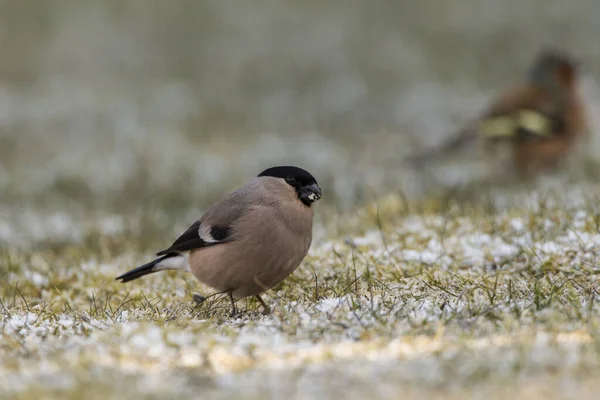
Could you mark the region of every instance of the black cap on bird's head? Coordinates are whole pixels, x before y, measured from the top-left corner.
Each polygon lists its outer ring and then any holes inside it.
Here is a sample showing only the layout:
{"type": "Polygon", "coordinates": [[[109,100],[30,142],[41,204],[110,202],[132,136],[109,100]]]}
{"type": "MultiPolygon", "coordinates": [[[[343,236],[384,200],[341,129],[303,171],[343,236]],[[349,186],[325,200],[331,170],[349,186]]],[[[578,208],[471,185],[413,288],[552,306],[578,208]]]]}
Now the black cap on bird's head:
{"type": "Polygon", "coordinates": [[[301,168],[293,166],[279,166],[269,168],[260,173],[257,177],[272,177],[284,179],[286,183],[293,187],[296,191],[300,200],[306,205],[309,206],[314,202],[318,201],[322,196],[321,190],[317,183],[316,179],[307,171],[301,168]]]}
{"type": "Polygon", "coordinates": [[[558,84],[564,86],[571,86],[575,81],[579,69],[580,63],[564,52],[555,49],[545,48],[538,53],[529,70],[529,80],[533,83],[549,87],[558,84]]]}

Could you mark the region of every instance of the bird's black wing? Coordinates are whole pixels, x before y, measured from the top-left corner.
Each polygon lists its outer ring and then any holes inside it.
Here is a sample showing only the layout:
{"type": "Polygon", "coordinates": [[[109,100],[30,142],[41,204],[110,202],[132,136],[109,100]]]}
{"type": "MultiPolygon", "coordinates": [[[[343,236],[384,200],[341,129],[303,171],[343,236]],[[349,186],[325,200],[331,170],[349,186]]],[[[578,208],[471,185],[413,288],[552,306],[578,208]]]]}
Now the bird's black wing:
{"type": "Polygon", "coordinates": [[[252,206],[264,202],[265,194],[264,188],[259,180],[254,180],[248,184],[229,194],[216,203],[206,212],[202,218],[190,226],[169,248],[157,253],[158,256],[166,254],[180,252],[203,248],[229,242],[235,239],[234,228],[237,221],[244,216],[252,206]]]}
{"type": "Polygon", "coordinates": [[[215,245],[227,242],[230,238],[231,234],[231,228],[226,225],[217,225],[209,226],[205,228],[202,224],[202,219],[193,224],[181,235],[175,241],[170,247],[157,253],[157,256],[174,253],[192,250],[215,245]]]}
{"type": "Polygon", "coordinates": [[[159,256],[164,254],[182,252],[216,245],[233,241],[239,235],[235,233],[235,224],[241,218],[255,205],[264,203],[267,196],[264,188],[262,184],[259,180],[254,180],[248,184],[229,194],[213,205],[199,221],[197,221],[184,232],[169,248],[157,253],[159,256]]]}

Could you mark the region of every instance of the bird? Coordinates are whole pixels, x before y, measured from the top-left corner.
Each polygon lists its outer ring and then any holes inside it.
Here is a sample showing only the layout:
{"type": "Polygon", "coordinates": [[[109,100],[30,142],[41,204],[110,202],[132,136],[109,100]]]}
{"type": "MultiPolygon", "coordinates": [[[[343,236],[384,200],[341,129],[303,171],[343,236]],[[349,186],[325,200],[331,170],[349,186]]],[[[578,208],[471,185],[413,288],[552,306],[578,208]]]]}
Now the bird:
{"type": "Polygon", "coordinates": [[[558,167],[577,142],[589,132],[589,125],[586,107],[580,95],[578,86],[580,63],[565,52],[550,47],[539,50],[530,66],[522,83],[513,86],[494,99],[484,112],[458,133],[438,147],[407,158],[411,165],[421,167],[434,159],[451,153],[474,141],[478,141],[483,149],[486,160],[506,164],[519,176],[525,178],[533,176],[542,171],[558,167]]]}
{"type": "MultiPolygon", "coordinates": [[[[199,281],[221,293],[226,293],[231,303],[231,316],[237,315],[235,301],[252,295],[259,301],[265,315],[272,311],[259,295],[281,282],[295,271],[307,254],[312,242],[313,214],[312,204],[322,198],[322,191],[313,175],[301,168],[293,166],[274,166],[266,169],[246,184],[225,196],[211,206],[203,216],[195,222],[166,249],[158,252],[154,260],[120,275],[115,279],[125,283],[162,270],[175,270],[191,272],[199,281]]],[[[202,296],[194,295],[196,301],[202,300],[202,296]]]]}

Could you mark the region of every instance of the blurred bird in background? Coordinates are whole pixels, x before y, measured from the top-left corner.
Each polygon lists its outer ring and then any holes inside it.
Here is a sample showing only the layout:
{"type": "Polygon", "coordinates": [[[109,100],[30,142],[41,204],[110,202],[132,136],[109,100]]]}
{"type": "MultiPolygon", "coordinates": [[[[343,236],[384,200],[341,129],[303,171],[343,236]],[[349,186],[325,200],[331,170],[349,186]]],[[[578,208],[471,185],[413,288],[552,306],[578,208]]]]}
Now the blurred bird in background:
{"type": "Polygon", "coordinates": [[[409,162],[416,167],[421,167],[433,161],[440,160],[472,142],[480,142],[486,161],[496,171],[516,173],[519,178],[531,178],[540,172],[558,168],[576,144],[586,135],[588,130],[588,121],[585,107],[578,90],[579,65],[570,55],[554,49],[543,49],[537,55],[525,77],[525,81],[507,90],[498,96],[481,116],[440,146],[423,152],[409,158],[409,162]]]}

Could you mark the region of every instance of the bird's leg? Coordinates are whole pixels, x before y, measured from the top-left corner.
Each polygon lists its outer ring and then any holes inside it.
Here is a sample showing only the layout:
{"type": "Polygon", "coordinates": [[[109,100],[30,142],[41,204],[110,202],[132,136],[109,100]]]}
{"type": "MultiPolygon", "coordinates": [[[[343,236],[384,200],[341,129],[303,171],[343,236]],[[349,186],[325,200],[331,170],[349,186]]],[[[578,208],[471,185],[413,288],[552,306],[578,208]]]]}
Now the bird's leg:
{"type": "Polygon", "coordinates": [[[199,294],[195,293],[196,294],[193,294],[192,299],[196,304],[197,305],[201,305],[199,304],[203,303],[206,299],[207,298],[199,294]]]}
{"type": "Polygon", "coordinates": [[[255,295],[255,297],[259,302],[263,308],[263,315],[267,315],[271,313],[271,309],[270,308],[259,295],[255,295]]]}
{"type": "Polygon", "coordinates": [[[232,310],[230,316],[231,317],[235,317],[237,314],[237,310],[235,304],[235,303],[232,292],[231,290],[228,294],[228,296],[231,302],[232,310]]]}

